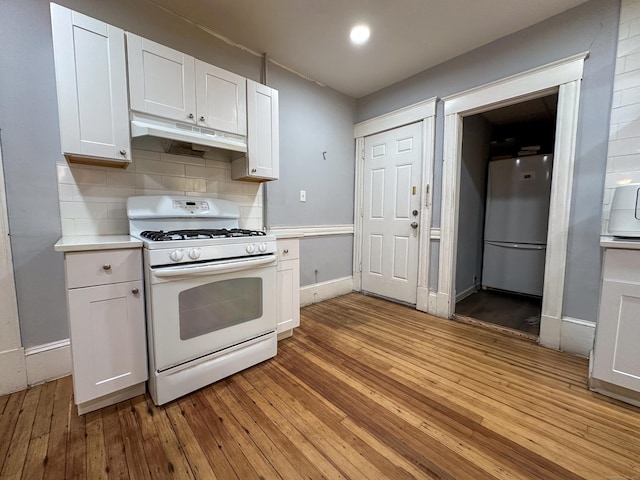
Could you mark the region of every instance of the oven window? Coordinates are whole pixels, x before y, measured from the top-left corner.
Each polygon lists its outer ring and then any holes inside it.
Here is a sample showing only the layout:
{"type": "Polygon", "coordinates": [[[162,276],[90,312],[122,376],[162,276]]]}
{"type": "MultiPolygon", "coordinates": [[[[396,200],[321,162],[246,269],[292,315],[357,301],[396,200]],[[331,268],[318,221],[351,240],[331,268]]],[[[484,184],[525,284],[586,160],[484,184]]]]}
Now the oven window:
{"type": "Polygon", "coordinates": [[[210,283],[182,291],[179,295],[180,339],[186,340],[262,317],[262,278],[239,278],[210,283]]]}

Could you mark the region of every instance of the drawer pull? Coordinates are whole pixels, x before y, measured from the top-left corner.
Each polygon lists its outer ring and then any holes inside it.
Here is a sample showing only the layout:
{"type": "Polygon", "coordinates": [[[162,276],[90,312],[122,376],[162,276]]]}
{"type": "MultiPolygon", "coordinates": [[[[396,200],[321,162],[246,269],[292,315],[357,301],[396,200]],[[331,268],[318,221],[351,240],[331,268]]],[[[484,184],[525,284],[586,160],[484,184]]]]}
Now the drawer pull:
{"type": "Polygon", "coordinates": [[[102,268],[103,268],[103,270],[107,271],[111,270],[111,265],[109,264],[104,264],[102,268]]]}
{"type": "Polygon", "coordinates": [[[283,254],[288,254],[289,252],[289,250],[288,249],[284,249],[283,252],[283,254]]]}
{"type": "Polygon", "coordinates": [[[139,293],[139,289],[138,288],[134,288],[131,290],[132,294],[137,295],[139,293]]]}

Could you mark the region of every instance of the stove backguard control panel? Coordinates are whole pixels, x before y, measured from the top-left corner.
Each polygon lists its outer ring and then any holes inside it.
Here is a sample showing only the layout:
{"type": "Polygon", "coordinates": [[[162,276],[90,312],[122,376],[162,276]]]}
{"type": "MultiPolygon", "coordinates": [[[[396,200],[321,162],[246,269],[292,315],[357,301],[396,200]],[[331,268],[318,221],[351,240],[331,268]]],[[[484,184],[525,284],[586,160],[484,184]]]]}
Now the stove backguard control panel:
{"type": "Polygon", "coordinates": [[[205,212],[209,211],[209,205],[207,201],[185,200],[173,200],[173,208],[179,210],[188,210],[192,212],[198,211],[201,212],[205,212]]]}

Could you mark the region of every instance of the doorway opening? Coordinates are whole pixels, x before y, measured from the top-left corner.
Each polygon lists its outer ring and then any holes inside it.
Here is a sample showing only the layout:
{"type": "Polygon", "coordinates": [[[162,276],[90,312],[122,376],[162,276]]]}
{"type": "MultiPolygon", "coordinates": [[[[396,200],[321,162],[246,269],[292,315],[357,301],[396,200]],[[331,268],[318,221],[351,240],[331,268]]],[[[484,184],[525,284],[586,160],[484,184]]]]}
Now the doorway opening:
{"type": "Polygon", "coordinates": [[[457,253],[455,280],[455,315],[457,319],[486,323],[519,332],[536,339],[540,331],[546,250],[558,97],[557,93],[469,116],[463,118],[457,253]]]}

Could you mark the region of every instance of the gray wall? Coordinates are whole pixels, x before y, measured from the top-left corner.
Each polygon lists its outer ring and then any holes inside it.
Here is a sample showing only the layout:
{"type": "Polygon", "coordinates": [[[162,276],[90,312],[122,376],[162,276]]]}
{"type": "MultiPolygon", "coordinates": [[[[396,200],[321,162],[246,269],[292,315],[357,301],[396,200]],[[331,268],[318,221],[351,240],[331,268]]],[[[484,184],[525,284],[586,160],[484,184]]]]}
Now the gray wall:
{"type": "Polygon", "coordinates": [[[456,270],[456,294],[460,294],[481,283],[484,228],[484,216],[486,197],[486,175],[492,127],[480,114],[464,118],[463,131],[463,141],[460,183],[457,257],[456,270]]]}
{"type": "MultiPolygon", "coordinates": [[[[21,331],[23,345],[27,347],[67,338],[63,256],[51,248],[60,236],[60,217],[57,196],[55,164],[61,160],[49,11],[48,0],[1,0],[0,16],[0,128],[21,331]]],[[[269,184],[269,216],[271,225],[296,225],[353,223],[353,143],[352,132],[356,101],[328,88],[321,87],[271,65],[269,84],[280,91],[281,139],[280,166],[283,179],[269,184]],[[300,189],[307,189],[309,198],[306,204],[295,203],[300,189]],[[322,151],[328,151],[326,162],[322,160],[322,151]]],[[[133,32],[254,80],[260,80],[261,59],[224,43],[193,26],[143,0],[59,0],[60,4],[133,32]]],[[[349,237],[339,241],[320,239],[313,242],[313,256],[312,262],[302,259],[304,279],[313,277],[316,266],[321,265],[322,279],[345,277],[341,261],[351,270],[352,243],[349,237]]]]}
{"type": "MultiPolygon", "coordinates": [[[[451,60],[359,100],[357,104],[357,121],[361,121],[434,96],[443,97],[579,53],[588,51],[590,55],[585,63],[581,94],[570,232],[563,315],[596,322],[600,280],[600,260],[599,237],[601,209],[604,181],[620,4],[620,0],[593,0],[564,13],[451,60]]],[[[439,226],[441,168],[443,136],[443,117],[440,105],[436,127],[436,151],[434,195],[434,226],[439,226]]],[[[430,279],[438,267],[437,263],[431,263],[430,279]]]]}

